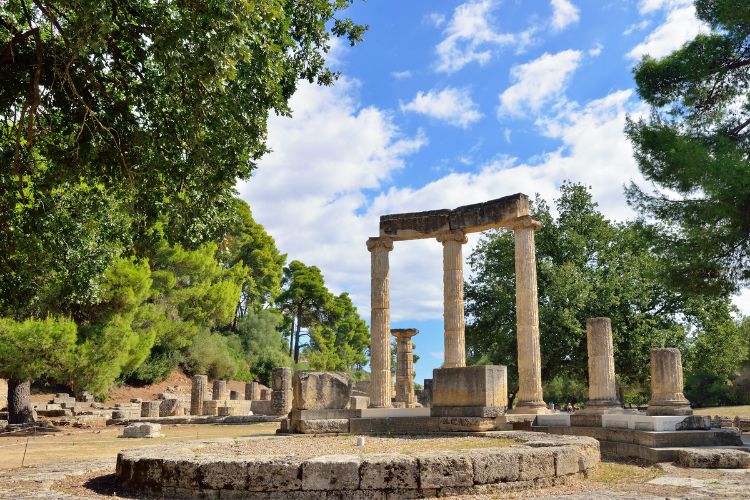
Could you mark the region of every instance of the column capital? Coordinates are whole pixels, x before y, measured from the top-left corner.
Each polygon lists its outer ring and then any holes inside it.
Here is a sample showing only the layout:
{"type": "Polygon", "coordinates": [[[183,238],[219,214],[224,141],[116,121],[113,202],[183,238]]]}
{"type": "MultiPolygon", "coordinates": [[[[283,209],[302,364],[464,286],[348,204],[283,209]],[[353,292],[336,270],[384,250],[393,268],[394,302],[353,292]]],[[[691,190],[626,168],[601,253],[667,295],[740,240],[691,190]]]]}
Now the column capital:
{"type": "Polygon", "coordinates": [[[369,237],[366,243],[368,251],[372,252],[376,249],[381,247],[388,251],[392,251],[394,247],[393,240],[388,237],[369,237]]]}
{"type": "Polygon", "coordinates": [[[419,330],[415,328],[407,328],[405,329],[391,329],[391,334],[398,339],[407,339],[412,337],[418,334],[419,330]]]}
{"type": "Polygon", "coordinates": [[[509,229],[516,230],[524,228],[531,228],[535,231],[538,231],[542,226],[541,222],[534,219],[529,215],[528,215],[517,218],[509,224],[509,229]]]}
{"type": "Polygon", "coordinates": [[[462,244],[466,244],[469,240],[463,230],[452,230],[441,233],[435,238],[440,242],[444,244],[449,241],[457,241],[462,244]]]}

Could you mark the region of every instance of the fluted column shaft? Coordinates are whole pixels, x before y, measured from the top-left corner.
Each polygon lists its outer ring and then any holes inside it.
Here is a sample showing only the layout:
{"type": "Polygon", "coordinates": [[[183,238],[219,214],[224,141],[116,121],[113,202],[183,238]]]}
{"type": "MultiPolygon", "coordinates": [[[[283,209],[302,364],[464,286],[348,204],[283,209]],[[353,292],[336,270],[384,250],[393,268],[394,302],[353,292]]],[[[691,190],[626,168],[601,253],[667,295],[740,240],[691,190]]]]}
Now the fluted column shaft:
{"type": "Polygon", "coordinates": [[[447,368],[466,366],[465,340],[464,300],[463,291],[463,265],[462,246],[468,241],[463,231],[457,230],[444,233],[437,238],[443,245],[443,272],[444,294],[444,347],[445,357],[443,366],[447,368]]]}
{"type": "Polygon", "coordinates": [[[414,390],[413,369],[413,348],[412,337],[418,333],[418,329],[395,329],[391,331],[397,340],[397,357],[396,380],[396,394],[395,401],[404,403],[405,407],[410,408],[415,407],[416,399],[414,390]]]}
{"type": "Polygon", "coordinates": [[[589,318],[586,323],[587,333],[587,338],[589,393],[589,399],[586,404],[587,409],[619,408],[622,406],[617,397],[611,321],[609,317],[589,318]]]}
{"type": "Polygon", "coordinates": [[[657,348],[651,350],[651,399],[648,404],[647,414],[652,415],[687,415],[692,414],[690,403],[683,394],[684,383],[683,376],[683,370],[680,351],[675,348],[657,348]]]}
{"type": "Polygon", "coordinates": [[[543,413],[547,411],[543,398],[541,374],[541,364],[539,330],[535,242],[535,231],[541,227],[540,223],[527,216],[519,218],[514,227],[516,288],[517,346],[518,351],[519,389],[516,403],[512,411],[514,413],[543,413]]]}
{"type": "Polygon", "coordinates": [[[393,243],[391,239],[383,237],[368,238],[367,247],[371,254],[371,336],[370,355],[371,373],[370,396],[370,405],[374,407],[390,407],[392,398],[390,338],[389,266],[389,253],[393,248],[393,243]]]}
{"type": "Polygon", "coordinates": [[[191,415],[203,415],[203,402],[208,399],[208,377],[205,375],[194,375],[192,379],[191,396],[191,415]]]}

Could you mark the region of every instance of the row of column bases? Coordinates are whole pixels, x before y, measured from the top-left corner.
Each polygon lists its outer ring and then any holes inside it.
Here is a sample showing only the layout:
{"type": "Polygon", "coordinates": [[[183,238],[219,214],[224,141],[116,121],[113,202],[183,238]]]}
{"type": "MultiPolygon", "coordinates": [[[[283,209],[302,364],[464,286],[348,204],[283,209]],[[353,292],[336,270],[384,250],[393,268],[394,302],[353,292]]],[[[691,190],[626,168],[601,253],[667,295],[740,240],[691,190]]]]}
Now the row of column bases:
{"type": "MultiPolygon", "coordinates": [[[[272,368],[272,389],[264,388],[257,382],[250,382],[245,384],[244,401],[271,401],[270,410],[272,415],[286,415],[291,410],[293,401],[292,386],[292,369],[287,367],[272,368]]],[[[192,378],[190,415],[203,415],[204,401],[208,400],[208,377],[204,375],[194,375],[192,378]]],[[[240,400],[242,395],[237,391],[231,391],[227,395],[227,380],[214,380],[212,388],[212,400],[220,401],[228,399],[233,400],[240,400]]]]}
{"type": "MultiPolygon", "coordinates": [[[[517,219],[510,228],[514,231],[515,253],[517,333],[519,378],[519,391],[513,413],[543,413],[547,411],[542,392],[535,245],[535,233],[542,225],[528,215],[517,219]]],[[[387,237],[368,238],[367,247],[371,254],[371,370],[370,405],[374,407],[390,407],[392,399],[390,340],[389,253],[394,247],[392,239],[387,237]]],[[[444,294],[444,368],[466,366],[463,285],[463,266],[462,246],[469,241],[462,230],[450,230],[440,235],[437,240],[443,244],[444,294]]]]}
{"type": "MultiPolygon", "coordinates": [[[[396,401],[413,407],[414,397],[412,372],[411,337],[417,333],[416,329],[390,329],[389,266],[389,252],[394,249],[393,241],[387,237],[368,238],[367,247],[371,254],[371,366],[370,405],[374,407],[391,407],[392,396],[390,338],[392,332],[397,338],[398,361],[396,388],[396,401]]],[[[532,414],[548,412],[542,390],[535,246],[535,233],[542,225],[528,216],[519,218],[510,228],[514,231],[515,253],[517,339],[518,352],[519,388],[516,405],[509,413],[532,414]]],[[[444,332],[445,368],[466,366],[462,258],[462,245],[468,241],[463,231],[454,230],[444,233],[437,238],[443,245],[444,293],[444,332]]],[[[587,412],[600,413],[621,409],[622,405],[617,396],[615,377],[611,323],[609,317],[587,319],[587,336],[589,375],[589,400],[586,405],[587,412]]],[[[651,350],[651,397],[648,413],[657,415],[686,414],[690,412],[690,404],[683,394],[683,375],[680,350],[666,348],[651,350]]]]}

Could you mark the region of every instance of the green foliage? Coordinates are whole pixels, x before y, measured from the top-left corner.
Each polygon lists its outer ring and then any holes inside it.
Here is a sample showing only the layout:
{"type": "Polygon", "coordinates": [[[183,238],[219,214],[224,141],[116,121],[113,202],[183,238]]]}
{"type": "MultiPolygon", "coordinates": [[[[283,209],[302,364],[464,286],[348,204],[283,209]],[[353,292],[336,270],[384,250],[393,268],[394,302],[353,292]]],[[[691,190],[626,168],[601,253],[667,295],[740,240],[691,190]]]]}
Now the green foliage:
{"type": "Polygon", "coordinates": [[[280,314],[273,310],[262,310],[254,311],[250,310],[237,324],[237,335],[241,341],[252,378],[260,381],[270,386],[272,369],[276,367],[292,367],[292,360],[288,353],[286,342],[282,338],[278,328],[282,319],[280,314]]]}
{"type": "Polygon", "coordinates": [[[283,270],[284,274],[282,284],[283,290],[276,300],[276,304],[280,311],[293,319],[290,334],[290,353],[293,357],[295,363],[299,363],[300,343],[303,328],[309,329],[313,327],[322,325],[327,319],[327,310],[331,300],[331,294],[326,288],[322,274],[319,268],[315,266],[307,266],[298,260],[294,260],[283,270]]]}
{"type": "Polygon", "coordinates": [[[662,190],[647,194],[633,184],[628,189],[629,201],[642,213],[658,219],[651,236],[673,285],[686,292],[700,294],[708,292],[723,295],[750,281],[750,226],[747,215],[750,208],[750,54],[750,3],[733,0],[696,0],[697,16],[711,26],[712,32],[700,35],[660,61],[646,56],[634,70],[639,95],[653,107],[649,120],[629,121],[625,131],[635,147],[635,156],[642,174],[662,190]]]}
{"type": "Polygon", "coordinates": [[[582,381],[559,375],[543,385],[544,400],[548,403],[554,403],[560,408],[569,402],[574,404],[583,402],[587,400],[588,392],[588,386],[582,381]]]}
{"type": "Polygon", "coordinates": [[[257,309],[272,301],[280,293],[280,289],[286,255],[280,254],[275,244],[273,237],[268,234],[262,226],[254,221],[249,206],[243,200],[235,199],[237,222],[233,225],[229,235],[226,255],[219,255],[231,267],[242,263],[246,272],[242,289],[242,294],[238,308],[238,316],[244,316],[252,309],[257,309]]]}
{"type": "Polygon", "coordinates": [[[207,374],[209,378],[220,379],[240,379],[249,380],[249,374],[243,358],[242,343],[239,337],[233,335],[227,336],[205,332],[201,332],[195,338],[186,355],[185,366],[189,373],[207,374]]]}
{"type": "MultiPolygon", "coordinates": [[[[298,2],[232,0],[224,2],[154,2],[139,0],[124,3],[95,0],[68,3],[48,1],[12,0],[0,4],[4,28],[0,33],[0,77],[4,83],[0,89],[0,164],[9,166],[0,172],[0,192],[10,200],[29,190],[48,192],[83,178],[118,192],[117,199],[128,200],[127,210],[139,219],[132,229],[135,234],[168,214],[170,240],[199,243],[219,234],[238,178],[247,179],[265,151],[268,113],[289,114],[288,102],[301,79],[328,85],[337,77],[324,63],[334,35],[358,43],[365,28],[336,15],[351,4],[350,0],[298,2]],[[47,160],[43,183],[31,183],[40,156],[47,160]]],[[[3,211],[0,220],[7,220],[8,212],[3,211]]]]}
{"type": "MultiPolygon", "coordinates": [[[[543,223],[536,237],[540,330],[543,380],[552,380],[560,376],[582,382],[587,380],[587,357],[585,322],[587,318],[606,316],[612,319],[616,371],[626,386],[648,386],[650,349],[654,347],[679,347],[687,355],[691,338],[723,327],[729,319],[726,300],[696,297],[688,298],[662,285],[659,262],[650,251],[642,226],[637,223],[615,224],[605,219],[598,211],[587,189],[580,185],[565,183],[555,204],[558,217],[553,217],[550,207],[538,198],[532,209],[532,215],[543,223]]],[[[467,344],[470,362],[508,365],[510,393],[517,387],[514,246],[512,233],[497,231],[482,239],[469,260],[473,277],[466,286],[467,344]]]]}
{"type": "Polygon", "coordinates": [[[77,326],[71,319],[61,318],[31,319],[19,322],[8,318],[0,318],[0,377],[25,381],[45,379],[54,380],[61,376],[60,369],[70,364],[73,359],[77,336],[77,326]]]}

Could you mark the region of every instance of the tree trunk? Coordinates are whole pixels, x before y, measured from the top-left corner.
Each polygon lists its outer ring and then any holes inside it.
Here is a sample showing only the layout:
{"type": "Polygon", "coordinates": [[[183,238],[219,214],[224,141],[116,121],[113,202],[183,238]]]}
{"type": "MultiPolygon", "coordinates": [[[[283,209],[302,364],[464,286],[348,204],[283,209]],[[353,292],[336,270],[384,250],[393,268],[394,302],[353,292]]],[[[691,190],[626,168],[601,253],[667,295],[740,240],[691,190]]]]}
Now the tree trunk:
{"type": "Polygon", "coordinates": [[[298,313],[296,329],[295,334],[294,360],[295,364],[299,362],[299,357],[300,345],[299,347],[300,340],[301,324],[302,314],[301,305],[298,311],[298,313]]]}
{"type": "Polygon", "coordinates": [[[30,381],[22,381],[15,379],[8,380],[8,398],[9,424],[21,424],[34,422],[34,416],[30,404],[30,381]]]}
{"type": "Polygon", "coordinates": [[[290,339],[289,356],[291,357],[293,356],[294,348],[294,342],[296,327],[296,315],[294,318],[292,327],[290,333],[290,339]]]}

